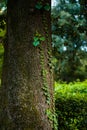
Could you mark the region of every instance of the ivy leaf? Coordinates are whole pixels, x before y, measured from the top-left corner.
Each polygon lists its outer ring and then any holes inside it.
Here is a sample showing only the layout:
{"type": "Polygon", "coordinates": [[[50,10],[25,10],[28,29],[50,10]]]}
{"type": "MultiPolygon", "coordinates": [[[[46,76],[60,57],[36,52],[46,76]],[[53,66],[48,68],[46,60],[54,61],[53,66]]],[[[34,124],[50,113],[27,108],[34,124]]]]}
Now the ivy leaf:
{"type": "Polygon", "coordinates": [[[45,37],[40,37],[41,42],[42,41],[45,41],[45,37]]]}
{"type": "Polygon", "coordinates": [[[34,41],[33,44],[35,47],[39,45],[40,43],[40,41],[34,41]]]}
{"type": "Polygon", "coordinates": [[[40,9],[44,6],[42,4],[38,2],[35,6],[37,9],[40,9]]]}
{"type": "Polygon", "coordinates": [[[38,37],[34,37],[34,41],[38,41],[40,39],[38,37]]]}
{"type": "Polygon", "coordinates": [[[39,37],[41,37],[41,33],[40,35],[37,31],[36,34],[36,36],[39,37]]]}
{"type": "Polygon", "coordinates": [[[48,11],[50,10],[50,5],[48,4],[47,3],[44,7],[45,10],[48,11]]]}

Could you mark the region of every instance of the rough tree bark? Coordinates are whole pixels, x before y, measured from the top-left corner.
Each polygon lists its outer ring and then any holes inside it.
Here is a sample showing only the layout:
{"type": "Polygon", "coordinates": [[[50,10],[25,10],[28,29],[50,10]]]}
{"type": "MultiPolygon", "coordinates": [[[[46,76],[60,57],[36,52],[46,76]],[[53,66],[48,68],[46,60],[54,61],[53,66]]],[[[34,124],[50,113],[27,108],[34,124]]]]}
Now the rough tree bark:
{"type": "Polygon", "coordinates": [[[4,64],[3,65],[2,83],[1,94],[1,99],[2,105],[1,103],[2,108],[0,109],[1,113],[0,118],[0,130],[52,130],[53,128],[53,115],[54,111],[53,94],[53,75],[51,65],[51,49],[52,51],[51,44],[51,22],[49,6],[50,4],[50,0],[44,0],[40,1],[43,6],[43,8],[39,9],[35,7],[38,3],[38,1],[36,0],[15,0],[17,1],[12,0],[8,0],[7,24],[7,41],[5,44],[4,64]],[[35,33],[37,33],[42,36],[45,37],[45,40],[41,40],[39,45],[35,47],[32,43],[34,38],[37,34],[35,33]],[[45,7],[48,6],[46,11],[45,7]]]}

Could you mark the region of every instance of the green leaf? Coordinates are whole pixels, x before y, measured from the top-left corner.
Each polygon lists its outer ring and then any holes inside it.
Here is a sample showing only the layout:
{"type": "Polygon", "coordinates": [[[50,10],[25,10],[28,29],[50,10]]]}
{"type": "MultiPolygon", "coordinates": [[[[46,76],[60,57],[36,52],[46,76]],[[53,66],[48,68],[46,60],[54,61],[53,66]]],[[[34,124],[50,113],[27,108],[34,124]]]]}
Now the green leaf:
{"type": "Polygon", "coordinates": [[[40,41],[34,41],[33,44],[34,46],[38,46],[40,43],[40,41]]]}
{"type": "Polygon", "coordinates": [[[34,41],[38,41],[40,39],[38,37],[34,37],[34,41]]]}
{"type": "Polygon", "coordinates": [[[44,6],[42,4],[38,2],[35,6],[37,9],[40,9],[44,6]]]}
{"type": "Polygon", "coordinates": [[[45,10],[48,11],[50,10],[50,5],[48,4],[47,3],[44,7],[45,10]]]}
{"type": "Polygon", "coordinates": [[[40,37],[41,42],[42,41],[45,41],[45,37],[40,37]]]}
{"type": "Polygon", "coordinates": [[[42,34],[38,33],[38,31],[36,31],[36,35],[37,37],[41,37],[41,35],[42,34]]]}

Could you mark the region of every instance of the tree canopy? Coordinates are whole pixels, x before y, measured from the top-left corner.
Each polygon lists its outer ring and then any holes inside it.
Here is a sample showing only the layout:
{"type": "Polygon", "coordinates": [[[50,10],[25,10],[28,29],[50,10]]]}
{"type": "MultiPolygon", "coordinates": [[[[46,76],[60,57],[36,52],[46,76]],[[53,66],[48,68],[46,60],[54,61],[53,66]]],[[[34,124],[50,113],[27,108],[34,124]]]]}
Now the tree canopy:
{"type": "Polygon", "coordinates": [[[57,75],[57,79],[61,79],[67,81],[71,81],[76,79],[79,78],[81,79],[83,76],[83,79],[87,77],[87,75],[85,74],[85,70],[84,68],[84,73],[82,73],[81,68],[82,70],[81,66],[84,66],[82,61],[86,58],[87,54],[87,19],[86,15],[87,13],[86,8],[87,10],[85,3],[82,3],[82,1],[72,0],[59,0],[56,5],[52,10],[52,31],[53,45],[55,49],[54,50],[54,54],[57,60],[56,67],[55,67],[57,75]]]}

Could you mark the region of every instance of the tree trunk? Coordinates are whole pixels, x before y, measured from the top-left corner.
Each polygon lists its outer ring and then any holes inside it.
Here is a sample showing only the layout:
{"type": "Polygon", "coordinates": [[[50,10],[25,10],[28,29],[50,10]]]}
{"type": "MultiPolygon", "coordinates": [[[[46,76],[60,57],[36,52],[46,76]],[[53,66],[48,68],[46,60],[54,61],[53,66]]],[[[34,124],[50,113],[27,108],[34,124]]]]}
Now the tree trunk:
{"type": "Polygon", "coordinates": [[[50,4],[50,0],[42,0],[41,2],[42,8],[40,9],[35,5],[39,5],[38,4],[37,0],[19,0],[15,1],[13,0],[9,0],[8,2],[7,23],[7,41],[5,44],[5,51],[4,58],[3,71],[2,78],[1,99],[2,105],[1,103],[2,108],[0,110],[1,111],[0,120],[1,124],[0,125],[0,130],[52,130],[53,128],[54,107],[53,98],[53,74],[51,65],[51,49],[52,51],[51,44],[51,25],[50,10],[48,9],[50,4]],[[40,43],[37,47],[32,44],[35,37],[36,37],[40,40],[38,40],[40,43]],[[43,8],[47,6],[48,5],[47,9],[43,8]],[[46,38],[44,40],[42,37],[46,38]],[[43,39],[41,41],[40,38],[41,38],[43,39]]]}

